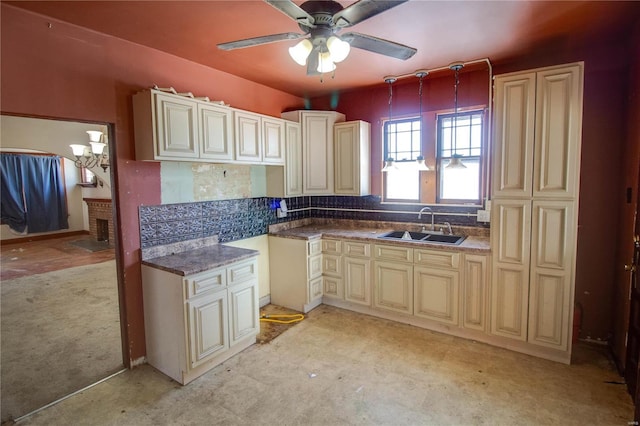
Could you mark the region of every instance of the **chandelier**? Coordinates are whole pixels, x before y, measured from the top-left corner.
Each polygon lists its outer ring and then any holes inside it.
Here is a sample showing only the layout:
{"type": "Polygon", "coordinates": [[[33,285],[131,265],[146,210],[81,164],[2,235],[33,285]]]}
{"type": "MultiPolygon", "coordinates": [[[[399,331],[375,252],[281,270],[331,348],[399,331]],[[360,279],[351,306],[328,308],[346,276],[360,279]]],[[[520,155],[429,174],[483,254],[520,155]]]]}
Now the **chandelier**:
{"type": "Polygon", "coordinates": [[[74,163],[77,168],[91,168],[100,166],[105,173],[109,165],[108,149],[104,149],[107,147],[107,136],[100,131],[87,131],[89,138],[89,146],[81,144],[71,144],[70,146],[76,159],[74,163]]]}

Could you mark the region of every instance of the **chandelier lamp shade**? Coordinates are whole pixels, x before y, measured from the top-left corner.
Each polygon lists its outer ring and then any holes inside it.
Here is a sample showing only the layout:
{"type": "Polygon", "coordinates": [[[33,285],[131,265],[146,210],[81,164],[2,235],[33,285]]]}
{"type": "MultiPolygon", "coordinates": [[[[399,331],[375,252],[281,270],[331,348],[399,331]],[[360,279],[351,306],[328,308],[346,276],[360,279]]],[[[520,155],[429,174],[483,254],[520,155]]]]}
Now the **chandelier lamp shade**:
{"type": "Polygon", "coordinates": [[[109,166],[108,149],[105,149],[108,145],[102,140],[106,140],[106,136],[100,131],[87,131],[89,138],[89,146],[82,144],[71,144],[70,146],[76,159],[75,166],[79,168],[90,168],[99,166],[102,167],[105,172],[109,166]]]}
{"type": "Polygon", "coordinates": [[[338,36],[332,35],[327,39],[321,38],[316,38],[313,43],[310,39],[304,39],[289,49],[289,53],[292,59],[301,66],[307,66],[310,61],[318,66],[314,69],[319,73],[333,72],[336,68],[335,64],[343,61],[349,54],[350,50],[350,46],[348,42],[341,40],[338,36]]]}

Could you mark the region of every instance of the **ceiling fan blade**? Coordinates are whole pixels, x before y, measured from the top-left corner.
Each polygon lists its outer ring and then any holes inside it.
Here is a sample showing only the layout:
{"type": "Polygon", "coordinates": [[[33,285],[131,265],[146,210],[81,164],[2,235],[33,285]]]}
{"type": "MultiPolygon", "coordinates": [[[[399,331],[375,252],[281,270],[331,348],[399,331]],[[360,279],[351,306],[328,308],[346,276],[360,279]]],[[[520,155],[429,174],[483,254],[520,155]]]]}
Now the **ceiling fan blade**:
{"type": "Polygon", "coordinates": [[[309,27],[314,27],[315,19],[308,13],[290,0],[264,0],[269,4],[282,12],[290,17],[294,20],[299,24],[309,27]]]}
{"type": "Polygon", "coordinates": [[[283,33],[279,34],[276,34],[245,39],[223,43],[218,44],[217,47],[222,50],[231,50],[265,44],[286,40],[294,40],[305,36],[306,35],[295,33],[283,33]]]}
{"type": "Polygon", "coordinates": [[[349,27],[403,3],[409,0],[360,0],[338,12],[333,17],[333,21],[337,28],[349,27]]]}
{"type": "Polygon", "coordinates": [[[346,41],[353,47],[388,56],[403,60],[410,59],[417,51],[416,49],[408,46],[371,36],[352,32],[340,35],[340,38],[344,41],[346,41]]]}
{"type": "Polygon", "coordinates": [[[307,58],[307,75],[318,75],[321,73],[318,71],[319,59],[319,50],[318,48],[314,48],[307,58]]]}

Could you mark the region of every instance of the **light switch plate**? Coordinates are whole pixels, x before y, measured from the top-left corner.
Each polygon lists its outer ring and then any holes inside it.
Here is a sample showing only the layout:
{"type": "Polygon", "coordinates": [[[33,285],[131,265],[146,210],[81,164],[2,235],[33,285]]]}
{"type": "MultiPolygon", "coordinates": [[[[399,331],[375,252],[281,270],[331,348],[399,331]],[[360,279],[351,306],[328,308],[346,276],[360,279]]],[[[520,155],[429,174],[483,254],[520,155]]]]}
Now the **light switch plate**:
{"type": "Polygon", "coordinates": [[[478,210],[477,213],[477,221],[480,222],[490,222],[490,211],[488,210],[478,210]]]}

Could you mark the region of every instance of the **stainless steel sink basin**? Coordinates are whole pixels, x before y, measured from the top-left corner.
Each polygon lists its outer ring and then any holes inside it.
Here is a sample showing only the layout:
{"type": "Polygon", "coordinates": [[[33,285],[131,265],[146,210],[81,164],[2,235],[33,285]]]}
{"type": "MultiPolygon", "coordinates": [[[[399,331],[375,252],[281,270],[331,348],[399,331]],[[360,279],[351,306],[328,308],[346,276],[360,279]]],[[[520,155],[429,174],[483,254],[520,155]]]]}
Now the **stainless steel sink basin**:
{"type": "Polygon", "coordinates": [[[413,241],[421,240],[430,235],[430,234],[422,232],[397,231],[396,231],[392,231],[377,238],[385,238],[397,240],[415,240],[413,241]]]}
{"type": "Polygon", "coordinates": [[[459,245],[467,237],[460,235],[448,235],[420,232],[400,231],[393,231],[377,237],[382,239],[399,240],[423,242],[440,244],[455,245],[459,245]]]}

